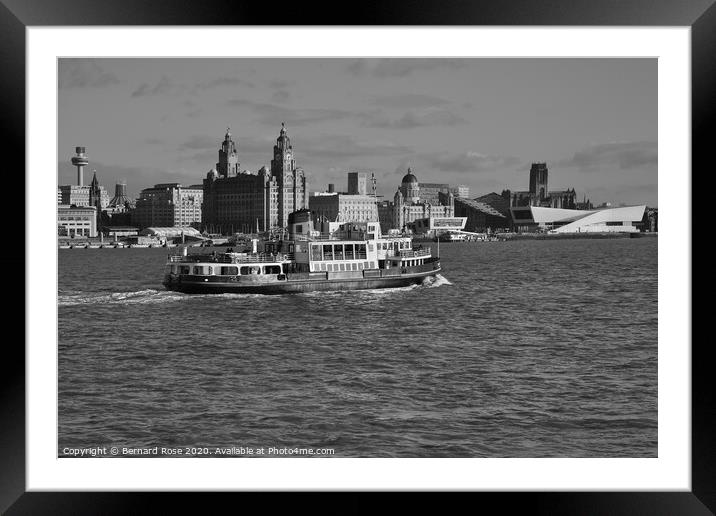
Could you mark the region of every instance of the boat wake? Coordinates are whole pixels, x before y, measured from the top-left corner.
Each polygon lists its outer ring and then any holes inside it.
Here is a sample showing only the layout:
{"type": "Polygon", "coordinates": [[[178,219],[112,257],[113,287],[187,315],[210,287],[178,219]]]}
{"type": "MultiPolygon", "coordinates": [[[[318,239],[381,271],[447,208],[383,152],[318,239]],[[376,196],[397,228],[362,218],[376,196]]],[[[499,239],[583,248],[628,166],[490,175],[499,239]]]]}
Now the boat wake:
{"type": "Polygon", "coordinates": [[[437,274],[433,277],[429,277],[420,285],[417,287],[428,288],[434,288],[439,287],[445,285],[452,285],[452,283],[440,274],[437,274]]]}
{"type": "Polygon", "coordinates": [[[132,304],[151,304],[162,303],[184,299],[189,296],[180,293],[150,289],[137,291],[108,293],[104,292],[84,292],[64,293],[60,292],[58,295],[58,306],[72,306],[88,304],[115,304],[119,305],[132,304]]]}
{"type": "MultiPolygon", "coordinates": [[[[95,305],[101,305],[105,304],[114,305],[157,304],[201,298],[214,299],[222,299],[271,298],[275,295],[240,293],[210,294],[184,294],[179,292],[150,289],[114,293],[100,292],[60,291],[58,295],[58,306],[64,307],[90,304],[95,305]]],[[[347,293],[359,293],[375,296],[389,295],[393,293],[411,291],[419,289],[434,288],[446,285],[453,285],[446,278],[439,274],[434,277],[428,277],[422,283],[403,287],[344,291],[320,291],[301,294],[283,294],[278,297],[298,295],[312,297],[341,296],[347,293]]]]}

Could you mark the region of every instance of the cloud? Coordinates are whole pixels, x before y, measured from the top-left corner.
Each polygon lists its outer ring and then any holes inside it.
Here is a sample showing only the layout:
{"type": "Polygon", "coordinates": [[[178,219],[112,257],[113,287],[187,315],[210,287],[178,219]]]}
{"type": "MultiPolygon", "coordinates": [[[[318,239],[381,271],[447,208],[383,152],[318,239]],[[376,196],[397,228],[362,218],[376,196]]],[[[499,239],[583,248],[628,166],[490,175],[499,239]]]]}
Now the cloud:
{"type": "Polygon", "coordinates": [[[217,137],[213,137],[206,135],[195,135],[178,146],[178,151],[191,151],[196,150],[217,149],[220,147],[223,136],[221,138],[217,137]]]}
{"type": "Polygon", "coordinates": [[[119,79],[112,73],[105,71],[102,66],[93,60],[87,59],[59,59],[58,84],[60,89],[72,88],[91,87],[99,88],[119,83],[119,79]]]}
{"type": "Polygon", "coordinates": [[[395,144],[386,140],[372,141],[355,140],[352,136],[338,134],[332,134],[297,142],[296,146],[302,155],[309,156],[313,159],[329,159],[333,160],[340,159],[362,158],[368,156],[398,156],[413,153],[413,149],[408,146],[395,144]]]}
{"type": "Polygon", "coordinates": [[[410,75],[417,71],[424,70],[429,70],[441,68],[454,69],[462,68],[465,64],[464,60],[457,59],[437,58],[430,59],[416,58],[412,59],[408,58],[402,58],[398,59],[364,59],[356,60],[349,64],[347,68],[350,73],[357,76],[372,76],[377,78],[400,77],[405,77],[410,75]]]}
{"type": "Polygon", "coordinates": [[[582,171],[597,171],[617,167],[622,170],[637,168],[656,166],[658,162],[658,151],[656,142],[643,141],[645,142],[621,142],[593,145],[579,151],[570,159],[561,160],[558,164],[562,166],[575,167],[582,171]]]}
{"type": "Polygon", "coordinates": [[[160,95],[167,94],[178,89],[178,86],[171,82],[166,76],[162,76],[160,80],[153,86],[151,86],[147,83],[142,84],[130,95],[133,97],[138,97],[160,95]]]}
{"type": "Polygon", "coordinates": [[[276,90],[272,95],[272,100],[276,102],[281,102],[279,103],[287,102],[290,98],[290,92],[287,90],[276,90]]]}
{"type": "Polygon", "coordinates": [[[519,158],[508,156],[494,156],[482,154],[474,151],[468,151],[464,153],[454,154],[450,153],[426,154],[420,156],[432,169],[445,172],[466,173],[477,173],[495,171],[502,169],[515,167],[521,161],[519,158]]]}
{"type": "Polygon", "coordinates": [[[380,115],[376,117],[368,118],[365,124],[371,127],[381,128],[406,129],[429,126],[453,126],[464,125],[468,123],[464,118],[450,111],[442,109],[431,109],[420,111],[410,111],[406,113],[401,117],[397,119],[392,119],[384,115],[380,115]]]}
{"type": "Polygon", "coordinates": [[[338,109],[326,108],[313,108],[291,109],[273,104],[262,103],[241,99],[232,99],[226,102],[230,107],[247,107],[255,112],[259,117],[258,122],[269,125],[277,125],[284,121],[289,126],[299,126],[327,121],[331,121],[356,116],[353,112],[338,109]]]}
{"type": "Polygon", "coordinates": [[[436,96],[421,94],[408,93],[378,97],[373,98],[373,103],[380,106],[391,108],[407,109],[422,108],[430,108],[444,105],[450,103],[446,100],[436,96]]]}
{"type": "Polygon", "coordinates": [[[250,81],[236,77],[230,76],[222,76],[211,80],[202,82],[195,84],[190,93],[199,93],[197,92],[224,86],[245,86],[249,88],[255,88],[255,84],[250,81]]]}

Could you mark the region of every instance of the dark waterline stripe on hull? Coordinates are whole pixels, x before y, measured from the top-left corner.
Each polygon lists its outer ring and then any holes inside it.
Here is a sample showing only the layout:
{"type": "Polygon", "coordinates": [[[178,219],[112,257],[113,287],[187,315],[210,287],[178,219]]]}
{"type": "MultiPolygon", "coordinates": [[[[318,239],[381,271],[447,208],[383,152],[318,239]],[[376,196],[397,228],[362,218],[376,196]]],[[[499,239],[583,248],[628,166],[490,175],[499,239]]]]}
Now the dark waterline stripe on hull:
{"type": "Polygon", "coordinates": [[[320,281],[312,280],[302,280],[288,281],[258,285],[242,285],[235,283],[184,282],[180,283],[164,284],[167,290],[191,294],[222,294],[226,293],[269,294],[303,293],[318,291],[329,291],[356,290],[403,287],[421,283],[425,279],[439,273],[442,269],[438,269],[424,273],[407,276],[371,278],[324,280],[320,281]]]}

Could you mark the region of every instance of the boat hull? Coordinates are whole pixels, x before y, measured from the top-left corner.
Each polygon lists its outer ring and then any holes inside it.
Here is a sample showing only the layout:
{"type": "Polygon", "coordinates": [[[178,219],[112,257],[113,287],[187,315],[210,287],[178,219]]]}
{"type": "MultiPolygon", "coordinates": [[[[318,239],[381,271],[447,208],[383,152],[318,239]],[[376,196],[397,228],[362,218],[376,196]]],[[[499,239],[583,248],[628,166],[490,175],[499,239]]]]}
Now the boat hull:
{"type": "Polygon", "coordinates": [[[369,277],[331,277],[327,275],[323,278],[297,278],[289,273],[287,279],[258,282],[230,281],[207,281],[200,277],[183,277],[180,281],[165,279],[164,284],[167,290],[191,294],[223,294],[227,293],[266,294],[277,294],[302,293],[320,291],[334,291],[374,289],[403,287],[422,283],[426,278],[434,276],[440,272],[442,268],[438,267],[431,270],[409,274],[369,277]]]}

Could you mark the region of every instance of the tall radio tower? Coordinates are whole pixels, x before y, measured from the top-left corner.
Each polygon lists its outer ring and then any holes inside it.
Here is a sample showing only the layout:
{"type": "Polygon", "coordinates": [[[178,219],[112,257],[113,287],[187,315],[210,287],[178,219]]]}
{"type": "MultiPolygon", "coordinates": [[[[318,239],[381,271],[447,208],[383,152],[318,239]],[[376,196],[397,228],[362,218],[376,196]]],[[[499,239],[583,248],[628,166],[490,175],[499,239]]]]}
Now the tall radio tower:
{"type": "Polygon", "coordinates": [[[85,147],[76,147],[76,155],[71,158],[72,164],[77,167],[77,183],[79,186],[83,186],[83,168],[88,165],[89,161],[85,153],[85,147]]]}

